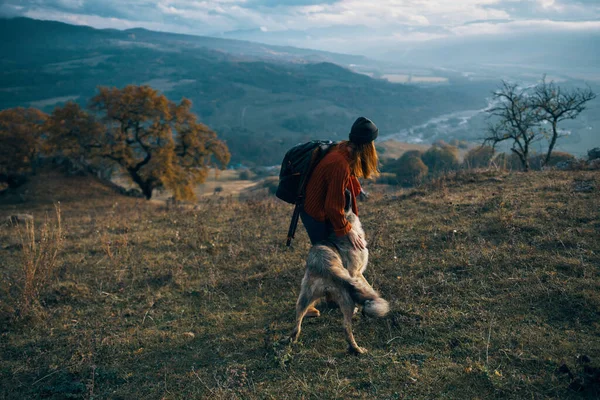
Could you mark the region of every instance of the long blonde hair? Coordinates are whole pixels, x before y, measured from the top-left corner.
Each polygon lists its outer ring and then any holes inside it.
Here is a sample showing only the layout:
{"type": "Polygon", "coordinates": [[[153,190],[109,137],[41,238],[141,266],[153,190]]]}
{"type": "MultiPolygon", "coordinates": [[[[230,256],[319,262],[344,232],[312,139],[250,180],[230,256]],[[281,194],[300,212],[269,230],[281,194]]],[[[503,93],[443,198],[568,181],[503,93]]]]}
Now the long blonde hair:
{"type": "Polygon", "coordinates": [[[353,149],[350,162],[350,169],[352,174],[358,178],[363,178],[368,179],[376,177],[380,174],[378,167],[378,158],[375,146],[373,141],[362,144],[356,144],[349,141],[342,141],[339,145],[341,149],[346,150],[349,146],[353,149]]]}

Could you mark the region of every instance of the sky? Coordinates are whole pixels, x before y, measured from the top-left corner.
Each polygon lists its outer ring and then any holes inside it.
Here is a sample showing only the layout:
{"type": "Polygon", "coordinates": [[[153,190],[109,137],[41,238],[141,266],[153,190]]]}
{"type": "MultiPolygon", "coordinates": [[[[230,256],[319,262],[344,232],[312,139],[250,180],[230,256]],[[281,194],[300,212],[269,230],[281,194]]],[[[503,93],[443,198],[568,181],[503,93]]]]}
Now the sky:
{"type": "Polygon", "coordinates": [[[415,43],[437,39],[503,35],[514,33],[572,31],[600,33],[600,0],[290,0],[286,1],[266,0],[0,0],[0,16],[24,16],[103,28],[125,29],[139,27],[160,31],[241,38],[287,41],[291,45],[337,51],[363,50],[373,46],[383,46],[401,43],[415,43]]]}

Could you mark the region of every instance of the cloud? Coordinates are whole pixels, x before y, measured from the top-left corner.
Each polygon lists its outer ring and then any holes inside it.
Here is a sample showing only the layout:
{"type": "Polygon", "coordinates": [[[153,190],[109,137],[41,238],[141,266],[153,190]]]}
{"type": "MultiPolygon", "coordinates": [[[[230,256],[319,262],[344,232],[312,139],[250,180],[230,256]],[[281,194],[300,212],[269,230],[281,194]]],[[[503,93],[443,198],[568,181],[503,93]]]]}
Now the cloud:
{"type": "Polygon", "coordinates": [[[323,0],[288,0],[284,2],[277,0],[248,0],[247,4],[251,7],[284,7],[305,6],[327,4],[333,4],[338,2],[341,0],[329,0],[331,1],[323,0]]]}
{"type": "Polygon", "coordinates": [[[37,9],[33,9],[19,15],[31,18],[43,20],[51,20],[63,22],[76,25],[81,25],[92,26],[101,29],[128,29],[140,27],[150,30],[188,34],[197,34],[195,30],[188,27],[174,24],[167,24],[163,22],[141,21],[134,21],[111,17],[104,17],[96,15],[78,14],[67,14],[63,12],[58,12],[51,10],[37,9]]]}
{"type": "Polygon", "coordinates": [[[211,35],[218,35],[228,32],[258,32],[265,41],[271,40],[283,44],[343,51],[360,46],[367,48],[373,44],[393,44],[399,42],[416,42],[442,38],[478,35],[505,35],[516,30],[529,31],[577,30],[582,31],[596,31],[600,15],[600,1],[596,0],[380,0],[374,1],[352,0],[74,0],[1,0],[0,15],[14,16],[21,15],[42,19],[50,19],[79,24],[88,24],[96,27],[124,29],[138,26],[155,30],[211,35]]]}
{"type": "Polygon", "coordinates": [[[23,6],[21,6],[14,4],[0,4],[0,16],[12,18],[13,17],[22,16],[25,10],[23,6]]]}
{"type": "Polygon", "coordinates": [[[584,32],[600,32],[600,21],[564,21],[542,20],[522,20],[518,21],[514,21],[499,23],[482,22],[469,24],[453,28],[452,32],[459,36],[488,35],[505,35],[509,34],[514,35],[529,32],[556,32],[561,31],[584,32]]]}
{"type": "Polygon", "coordinates": [[[503,11],[510,15],[512,19],[531,20],[542,20],[546,19],[555,20],[591,20],[600,19],[600,3],[596,0],[524,0],[520,1],[512,0],[499,0],[497,3],[488,5],[485,7],[503,11]]]}

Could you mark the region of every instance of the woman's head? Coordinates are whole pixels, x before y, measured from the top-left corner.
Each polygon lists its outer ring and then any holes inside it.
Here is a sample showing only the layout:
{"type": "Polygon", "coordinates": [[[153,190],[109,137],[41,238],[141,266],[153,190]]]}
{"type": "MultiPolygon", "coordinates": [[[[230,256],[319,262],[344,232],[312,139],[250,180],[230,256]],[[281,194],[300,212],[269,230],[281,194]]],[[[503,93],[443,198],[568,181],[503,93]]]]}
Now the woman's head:
{"type": "Polygon", "coordinates": [[[378,159],[375,147],[374,142],[378,135],[378,129],[374,123],[365,117],[359,117],[354,123],[350,132],[348,145],[352,150],[351,162],[350,165],[351,171],[356,177],[365,178],[370,178],[379,175],[378,164],[378,159]]]}
{"type": "Polygon", "coordinates": [[[359,117],[352,126],[349,136],[349,140],[353,143],[359,145],[365,144],[373,141],[377,138],[379,130],[375,124],[370,120],[364,117],[359,117]]]}

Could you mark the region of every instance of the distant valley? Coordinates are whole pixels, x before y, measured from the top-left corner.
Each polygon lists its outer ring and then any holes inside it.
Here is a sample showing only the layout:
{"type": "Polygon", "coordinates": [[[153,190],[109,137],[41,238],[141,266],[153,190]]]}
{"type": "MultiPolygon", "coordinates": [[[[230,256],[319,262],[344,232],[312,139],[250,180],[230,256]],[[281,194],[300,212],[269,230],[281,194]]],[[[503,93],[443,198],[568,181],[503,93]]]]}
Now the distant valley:
{"type": "MultiPolygon", "coordinates": [[[[243,41],[155,32],[139,29],[122,31],[97,29],[54,22],[18,18],[0,20],[0,35],[5,38],[0,45],[0,109],[22,106],[37,107],[47,112],[69,100],[85,105],[99,86],[123,87],[128,84],[147,84],[163,92],[171,99],[177,101],[183,97],[190,98],[200,119],[226,140],[232,154],[232,165],[277,165],[286,149],[297,142],[319,138],[344,139],[352,122],[359,115],[369,116],[377,123],[384,137],[395,137],[402,140],[430,142],[437,139],[478,139],[486,127],[479,114],[465,119],[450,116],[486,108],[488,96],[500,80],[475,79],[464,73],[440,69],[433,75],[430,68],[423,76],[432,76],[430,80],[409,79],[410,72],[401,78],[410,84],[393,83],[385,79],[372,79],[393,74],[397,78],[405,72],[401,67],[357,56],[279,46],[273,46],[243,41]]],[[[600,126],[587,111],[573,128],[581,143],[589,126],[600,126]]],[[[598,100],[589,107],[598,109],[598,100]]]]}

